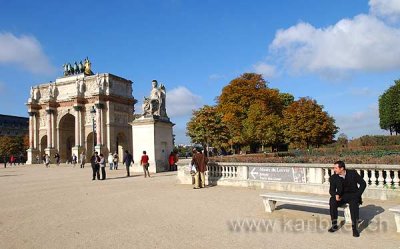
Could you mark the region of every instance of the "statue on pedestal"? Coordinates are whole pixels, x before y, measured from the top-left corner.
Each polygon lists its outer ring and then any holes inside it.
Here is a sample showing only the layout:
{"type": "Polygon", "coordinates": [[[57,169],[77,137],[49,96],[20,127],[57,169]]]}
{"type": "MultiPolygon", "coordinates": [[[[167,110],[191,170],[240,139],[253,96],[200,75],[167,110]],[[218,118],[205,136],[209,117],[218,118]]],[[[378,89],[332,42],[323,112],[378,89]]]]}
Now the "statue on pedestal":
{"type": "Polygon", "coordinates": [[[55,83],[54,84],[50,84],[48,90],[49,94],[49,98],[50,100],[54,100],[56,97],[56,91],[57,91],[55,83]]]}
{"type": "Polygon", "coordinates": [[[148,98],[145,97],[144,100],[142,107],[143,109],[143,115],[153,115],[163,117],[167,117],[166,110],[165,99],[166,101],[166,93],[165,86],[161,84],[158,88],[158,83],[155,79],[152,82],[152,89],[148,98]]]}
{"type": "Polygon", "coordinates": [[[85,84],[83,79],[81,79],[77,78],[76,81],[77,95],[79,96],[83,96],[86,89],[85,88],[85,84]]]}
{"type": "Polygon", "coordinates": [[[40,97],[40,94],[38,86],[37,88],[35,87],[31,87],[30,92],[30,98],[28,99],[28,103],[37,103],[40,97]]]}
{"type": "Polygon", "coordinates": [[[68,76],[73,75],[84,73],[86,75],[93,75],[93,73],[91,70],[91,63],[87,57],[84,61],[84,63],[83,64],[81,60],[79,64],[75,61],[71,66],[71,63],[67,63],[63,64],[63,66],[64,76],[68,76]]]}
{"type": "Polygon", "coordinates": [[[93,75],[93,72],[91,70],[91,63],[88,57],[87,57],[84,62],[84,74],[87,75],[93,75]]]}

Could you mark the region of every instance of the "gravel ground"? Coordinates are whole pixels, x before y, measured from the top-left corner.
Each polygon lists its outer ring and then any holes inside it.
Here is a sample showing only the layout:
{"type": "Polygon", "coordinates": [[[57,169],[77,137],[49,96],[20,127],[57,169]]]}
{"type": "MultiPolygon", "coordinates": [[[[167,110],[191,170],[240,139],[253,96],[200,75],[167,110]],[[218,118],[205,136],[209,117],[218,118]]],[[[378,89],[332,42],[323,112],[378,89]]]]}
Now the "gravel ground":
{"type": "Polygon", "coordinates": [[[360,224],[363,228],[360,238],[353,238],[348,224],[335,234],[326,232],[329,221],[328,210],[313,208],[298,207],[286,204],[278,206],[278,210],[271,214],[265,213],[259,194],[266,190],[216,186],[194,191],[190,185],[178,185],[175,172],[170,172],[155,174],[149,179],[135,173],[132,177],[127,178],[123,169],[111,171],[107,169],[108,179],[104,181],[91,181],[91,167],[82,169],[65,165],[46,168],[40,164],[35,166],[17,166],[0,170],[0,248],[171,248],[340,248],[400,248],[400,233],[397,233],[393,216],[387,209],[397,203],[387,201],[365,200],[360,217],[371,221],[360,224]]]}

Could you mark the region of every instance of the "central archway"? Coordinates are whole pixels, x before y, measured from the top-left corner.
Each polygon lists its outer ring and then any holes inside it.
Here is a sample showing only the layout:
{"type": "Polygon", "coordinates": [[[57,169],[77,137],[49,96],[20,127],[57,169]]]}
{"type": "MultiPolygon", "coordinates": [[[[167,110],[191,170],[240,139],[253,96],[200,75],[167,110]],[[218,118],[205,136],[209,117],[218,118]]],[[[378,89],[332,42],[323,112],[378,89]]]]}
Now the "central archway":
{"type": "Polygon", "coordinates": [[[59,152],[61,159],[62,162],[69,161],[71,161],[72,153],[72,149],[75,145],[75,117],[71,114],[67,113],[69,114],[67,114],[61,118],[59,125],[59,152]]]}

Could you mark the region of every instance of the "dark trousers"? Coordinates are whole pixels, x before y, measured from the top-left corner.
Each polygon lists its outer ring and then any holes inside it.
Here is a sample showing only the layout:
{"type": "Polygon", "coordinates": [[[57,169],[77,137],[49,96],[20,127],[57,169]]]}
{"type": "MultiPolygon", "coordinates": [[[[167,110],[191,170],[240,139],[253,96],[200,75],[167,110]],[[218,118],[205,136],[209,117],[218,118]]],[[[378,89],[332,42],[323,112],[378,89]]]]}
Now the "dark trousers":
{"type": "Polygon", "coordinates": [[[102,180],[105,180],[106,178],[106,174],[105,167],[101,167],[102,176],[102,180]]]}
{"type": "Polygon", "coordinates": [[[342,198],[340,202],[336,201],[335,197],[331,197],[330,200],[330,214],[332,222],[332,225],[337,225],[338,211],[338,207],[342,206],[344,204],[348,203],[349,205],[352,223],[355,227],[359,218],[359,210],[360,198],[357,194],[351,193],[347,193],[342,196],[342,198]]]}
{"type": "Polygon", "coordinates": [[[127,176],[130,176],[130,166],[126,166],[127,174],[127,176]]]}
{"type": "Polygon", "coordinates": [[[94,180],[96,177],[97,175],[97,179],[100,180],[100,178],[99,165],[94,165],[93,167],[92,165],[93,177],[92,179],[94,180]]]}

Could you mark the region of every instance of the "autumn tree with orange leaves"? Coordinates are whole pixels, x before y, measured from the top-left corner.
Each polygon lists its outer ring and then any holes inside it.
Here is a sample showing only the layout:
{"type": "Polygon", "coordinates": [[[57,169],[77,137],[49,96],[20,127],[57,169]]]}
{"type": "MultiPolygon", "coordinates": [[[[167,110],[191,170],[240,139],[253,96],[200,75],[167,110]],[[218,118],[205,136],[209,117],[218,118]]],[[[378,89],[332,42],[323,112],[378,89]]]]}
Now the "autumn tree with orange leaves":
{"type": "Polygon", "coordinates": [[[283,111],[284,123],[285,128],[284,133],[286,141],[296,146],[309,148],[311,146],[319,147],[321,145],[331,143],[333,140],[334,136],[338,131],[338,127],[335,126],[335,121],[327,112],[323,111],[323,106],[317,104],[315,100],[308,98],[301,98],[294,102],[283,111]]]}

